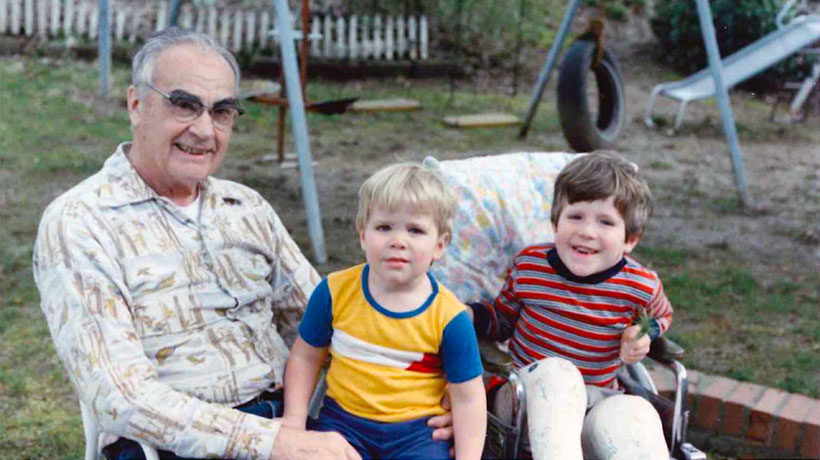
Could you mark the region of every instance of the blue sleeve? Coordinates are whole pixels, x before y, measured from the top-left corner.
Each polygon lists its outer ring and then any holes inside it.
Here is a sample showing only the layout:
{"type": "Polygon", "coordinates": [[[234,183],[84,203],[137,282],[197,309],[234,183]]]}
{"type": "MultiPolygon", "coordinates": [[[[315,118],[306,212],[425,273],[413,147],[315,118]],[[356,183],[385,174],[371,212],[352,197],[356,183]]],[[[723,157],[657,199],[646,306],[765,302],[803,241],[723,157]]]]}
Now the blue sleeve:
{"type": "Polygon", "coordinates": [[[308,302],[306,310],[299,326],[299,333],[302,339],[309,344],[315,347],[326,347],[330,344],[332,333],[332,301],[328,285],[327,279],[324,279],[314,290],[308,302]]]}
{"type": "Polygon", "coordinates": [[[460,383],[472,379],[481,375],[483,371],[475,331],[466,311],[462,311],[450,321],[444,330],[440,352],[447,379],[450,383],[460,383]]]}

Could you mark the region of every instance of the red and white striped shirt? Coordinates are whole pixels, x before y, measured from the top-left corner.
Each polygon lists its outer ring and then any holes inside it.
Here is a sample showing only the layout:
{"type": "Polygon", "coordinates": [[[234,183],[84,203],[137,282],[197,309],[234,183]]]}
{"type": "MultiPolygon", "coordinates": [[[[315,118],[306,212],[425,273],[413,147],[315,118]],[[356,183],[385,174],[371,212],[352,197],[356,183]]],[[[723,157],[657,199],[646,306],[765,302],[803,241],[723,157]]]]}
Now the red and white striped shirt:
{"type": "Polygon", "coordinates": [[[615,386],[616,373],[622,362],[619,357],[621,333],[646,309],[655,321],[654,336],[668,329],[671,321],[672,309],[657,274],[628,257],[609,269],[586,277],[578,277],[572,274],[559,258],[553,243],[527,247],[519,253],[508,273],[507,280],[492,306],[486,305],[490,323],[486,333],[491,339],[504,340],[511,336],[510,351],[517,367],[522,367],[540,359],[555,356],[569,360],[580,370],[587,384],[608,387],[615,386]]]}

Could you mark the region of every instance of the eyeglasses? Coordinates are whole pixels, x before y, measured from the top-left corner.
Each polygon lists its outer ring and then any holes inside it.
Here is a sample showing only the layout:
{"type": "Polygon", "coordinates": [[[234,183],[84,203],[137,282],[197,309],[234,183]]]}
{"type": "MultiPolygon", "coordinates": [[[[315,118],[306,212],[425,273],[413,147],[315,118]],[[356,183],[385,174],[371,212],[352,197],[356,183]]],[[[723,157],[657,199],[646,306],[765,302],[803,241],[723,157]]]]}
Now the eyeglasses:
{"type": "Polygon", "coordinates": [[[216,102],[213,106],[204,105],[198,97],[186,92],[182,90],[174,90],[169,94],[157,88],[150,83],[146,83],[147,86],[162,96],[170,103],[172,115],[179,121],[189,123],[194,121],[199,118],[206,108],[216,128],[225,130],[232,128],[236,117],[242,115],[245,111],[236,99],[227,99],[216,102]]]}

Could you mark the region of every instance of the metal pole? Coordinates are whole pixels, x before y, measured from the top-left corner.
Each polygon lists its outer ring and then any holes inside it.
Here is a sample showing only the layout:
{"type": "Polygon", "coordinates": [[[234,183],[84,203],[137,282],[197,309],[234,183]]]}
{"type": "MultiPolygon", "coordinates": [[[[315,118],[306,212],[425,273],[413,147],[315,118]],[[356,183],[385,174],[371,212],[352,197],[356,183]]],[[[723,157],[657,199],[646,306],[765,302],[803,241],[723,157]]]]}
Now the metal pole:
{"type": "Polygon", "coordinates": [[[172,27],[177,26],[178,22],[179,15],[181,10],[181,6],[184,0],[172,0],[168,20],[167,27],[172,27]]]}
{"type": "Polygon", "coordinates": [[[309,143],[305,110],[300,83],[300,79],[293,35],[290,19],[290,14],[286,0],[273,0],[279,34],[282,68],[285,78],[292,124],[293,133],[301,176],[302,191],[308,220],[308,229],[316,260],[320,264],[327,263],[320,212],[317,195],[309,143]]]}
{"type": "Polygon", "coordinates": [[[739,145],[735,123],[732,112],[727,89],[724,84],[722,72],[722,67],[711,13],[708,0],[696,0],[699,19],[709,64],[715,87],[715,93],[721,113],[722,122],[730,150],[738,196],[742,206],[746,209],[750,208],[751,202],[746,189],[744,167],[739,145]]]}
{"type": "MultiPolygon", "coordinates": [[[[278,106],[277,135],[277,157],[280,164],[285,161],[284,143],[285,129],[285,121],[287,106],[283,104],[278,106]]],[[[286,84],[284,74],[284,67],[280,64],[280,90],[279,94],[280,98],[285,99],[286,93],[286,84]]]]}
{"type": "Polygon", "coordinates": [[[556,38],[548,55],[547,60],[544,66],[541,70],[535,87],[533,91],[529,107],[519,133],[519,137],[524,138],[527,134],[536,112],[546,86],[548,82],[558,54],[562,48],[571,23],[577,11],[581,0],[571,0],[558,31],[556,38]]]}
{"type": "Polygon", "coordinates": [[[110,15],[109,0],[98,0],[98,49],[99,71],[99,97],[104,100],[108,99],[110,87],[111,49],[111,38],[110,15]]]}

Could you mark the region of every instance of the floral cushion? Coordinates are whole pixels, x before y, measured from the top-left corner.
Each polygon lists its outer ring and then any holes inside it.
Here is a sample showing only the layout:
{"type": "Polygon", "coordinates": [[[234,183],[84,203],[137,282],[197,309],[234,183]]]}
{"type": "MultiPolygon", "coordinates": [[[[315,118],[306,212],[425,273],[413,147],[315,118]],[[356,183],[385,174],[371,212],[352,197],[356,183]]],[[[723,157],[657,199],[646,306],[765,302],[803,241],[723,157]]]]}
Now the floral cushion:
{"type": "Polygon", "coordinates": [[[523,152],[440,162],[431,156],[425,159],[424,164],[438,170],[446,182],[456,190],[459,201],[453,227],[453,238],[442,259],[434,263],[431,270],[438,280],[450,289],[464,302],[491,301],[498,293],[505,279],[513,258],[525,246],[540,242],[552,241],[553,235],[550,218],[554,181],[561,169],[578,154],[523,152]]]}

